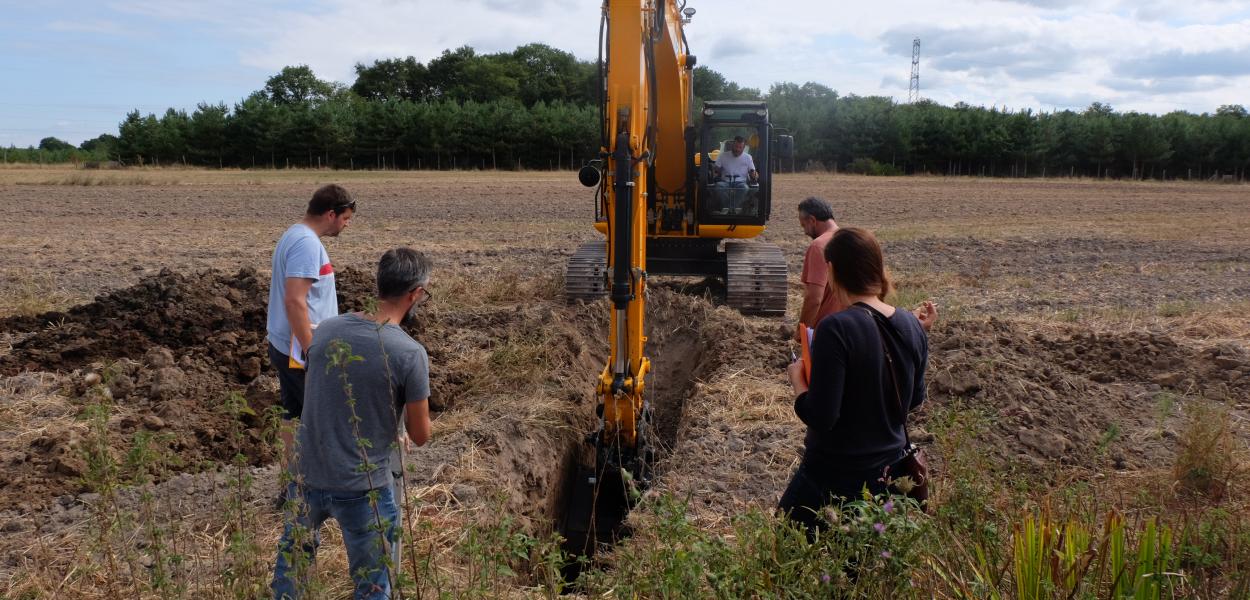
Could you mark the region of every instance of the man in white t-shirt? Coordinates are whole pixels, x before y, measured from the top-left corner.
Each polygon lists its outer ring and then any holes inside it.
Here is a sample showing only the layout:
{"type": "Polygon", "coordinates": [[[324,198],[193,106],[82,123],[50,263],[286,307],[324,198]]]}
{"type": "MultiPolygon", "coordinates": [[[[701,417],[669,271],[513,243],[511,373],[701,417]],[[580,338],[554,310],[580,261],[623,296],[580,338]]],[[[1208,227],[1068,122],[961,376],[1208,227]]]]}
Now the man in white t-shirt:
{"type": "MultiPolygon", "coordinates": [[[[356,202],[346,190],[339,185],[331,184],[322,187],[313,194],[303,219],[286,230],[278,242],[273,255],[267,319],[268,354],[279,380],[280,396],[284,420],[300,418],[303,406],[305,353],[312,341],[312,329],[318,322],[339,315],[334,270],[320,237],[337,237],[355,214],[356,202]]],[[[284,467],[289,459],[294,439],[290,428],[284,427],[280,435],[285,446],[282,458],[284,467]]]]}
{"type": "Polygon", "coordinates": [[[744,152],[745,142],[741,136],[736,136],[730,146],[730,152],[719,154],[716,163],[721,186],[744,188],[750,183],[754,183],[759,177],[751,155],[744,152]]]}

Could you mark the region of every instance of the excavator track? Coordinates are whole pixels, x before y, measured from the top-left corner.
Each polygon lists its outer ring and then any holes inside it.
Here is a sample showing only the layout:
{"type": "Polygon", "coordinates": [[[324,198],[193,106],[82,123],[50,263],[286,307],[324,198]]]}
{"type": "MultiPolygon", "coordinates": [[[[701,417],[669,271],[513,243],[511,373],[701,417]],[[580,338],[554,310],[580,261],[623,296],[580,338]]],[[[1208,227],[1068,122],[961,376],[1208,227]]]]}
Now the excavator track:
{"type": "MultiPolygon", "coordinates": [[[[778,246],[760,242],[725,241],[726,304],[744,314],[774,316],[785,315],[787,293],[787,267],[783,253],[778,246]]],[[[598,240],[583,243],[568,261],[565,276],[565,293],[567,301],[571,304],[577,301],[593,302],[607,295],[607,266],[606,241],[598,240]]]]}
{"type": "Polygon", "coordinates": [[[593,302],[607,295],[607,253],[605,240],[596,240],[582,244],[568,261],[565,276],[565,292],[567,303],[572,304],[579,300],[593,302]]]}
{"type": "Polygon", "coordinates": [[[787,293],[787,265],[781,249],[776,245],[759,242],[727,241],[725,247],[727,266],[726,286],[727,290],[726,301],[727,305],[745,314],[773,316],[785,316],[787,293]]]}

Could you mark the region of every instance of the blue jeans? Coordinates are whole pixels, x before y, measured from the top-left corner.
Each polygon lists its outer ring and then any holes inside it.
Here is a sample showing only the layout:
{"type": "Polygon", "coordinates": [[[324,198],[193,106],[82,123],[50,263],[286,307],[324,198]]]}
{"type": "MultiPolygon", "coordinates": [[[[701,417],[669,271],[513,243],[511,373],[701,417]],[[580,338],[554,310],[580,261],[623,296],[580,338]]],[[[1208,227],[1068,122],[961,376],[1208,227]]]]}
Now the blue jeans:
{"type": "MultiPolygon", "coordinates": [[[[322,524],[329,518],[334,518],[340,525],[349,560],[349,571],[355,585],[353,598],[363,600],[385,599],[391,597],[390,571],[384,558],[387,549],[391,550],[391,563],[398,567],[399,510],[392,486],[377,488],[377,515],[371,505],[367,491],[353,492],[335,492],[304,488],[301,502],[294,502],[298,506],[297,515],[287,511],[283,533],[279,543],[274,576],[271,586],[276,600],[297,600],[308,581],[308,570],[312,566],[320,540],[319,533],[322,524]],[[292,573],[292,563],[302,552],[305,572],[298,576],[292,573]],[[302,528],[306,539],[299,549],[295,544],[296,527],[302,528]],[[380,515],[383,527],[377,526],[380,515]]],[[[288,489],[288,498],[300,498],[299,489],[292,483],[288,489]]]]}

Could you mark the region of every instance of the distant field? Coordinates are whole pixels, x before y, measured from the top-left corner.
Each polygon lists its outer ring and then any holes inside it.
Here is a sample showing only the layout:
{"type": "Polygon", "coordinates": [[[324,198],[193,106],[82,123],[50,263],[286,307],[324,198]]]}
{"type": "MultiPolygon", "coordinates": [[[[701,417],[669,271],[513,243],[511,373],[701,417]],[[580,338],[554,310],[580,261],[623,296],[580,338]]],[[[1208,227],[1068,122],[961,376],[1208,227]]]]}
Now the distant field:
{"type": "MultiPolygon", "coordinates": [[[[2,268],[11,287],[18,281],[54,292],[52,302],[88,299],[101,290],[122,286],[160,269],[266,267],[272,240],[299,215],[312,188],[330,181],[344,182],[358,197],[362,211],[346,234],[329,244],[339,264],[367,265],[384,247],[408,243],[431,250],[446,265],[463,266],[466,273],[491,272],[505,267],[531,271],[555,271],[580,240],[591,238],[592,198],[571,173],[264,171],[211,171],[191,169],[132,169],[113,171],[12,167],[0,170],[0,200],[13,209],[10,226],[0,245],[10,259],[2,268]],[[508,261],[505,250],[546,257],[546,261],[508,261]],[[104,185],[61,184],[87,178],[104,185]],[[96,268],[105,257],[111,268],[96,268]]],[[[853,177],[820,175],[782,175],[776,183],[773,221],[765,238],[784,247],[796,260],[805,241],[793,215],[796,203],[809,194],[831,200],[839,224],[872,227],[887,244],[893,268],[947,302],[1010,310],[1140,308],[1178,302],[1234,302],[1250,297],[1247,277],[1229,277],[1250,268],[1244,232],[1250,231],[1250,187],[1237,185],[1039,180],[853,177]],[[1076,286],[1077,280],[1116,285],[1076,286]]]]}

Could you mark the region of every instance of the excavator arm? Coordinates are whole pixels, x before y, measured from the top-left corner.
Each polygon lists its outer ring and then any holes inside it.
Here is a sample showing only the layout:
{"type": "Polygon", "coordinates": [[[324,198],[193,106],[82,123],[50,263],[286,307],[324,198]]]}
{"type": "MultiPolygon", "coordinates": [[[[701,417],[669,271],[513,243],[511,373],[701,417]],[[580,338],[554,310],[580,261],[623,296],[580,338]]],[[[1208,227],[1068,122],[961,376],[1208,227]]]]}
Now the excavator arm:
{"type": "Polygon", "coordinates": [[[561,530],[567,550],[576,555],[592,554],[596,543],[610,542],[637,493],[636,485],[647,485],[653,451],[645,387],[651,364],[645,353],[644,325],[647,284],[648,214],[654,193],[670,197],[684,195],[690,179],[687,143],[693,60],[685,51],[682,14],[673,0],[605,0],[603,4],[602,69],[602,138],[601,159],[580,174],[583,183],[599,189],[601,221],[596,227],[606,234],[606,243],[590,244],[571,261],[588,274],[573,284],[591,294],[606,295],[609,302],[609,357],[594,387],[601,426],[587,438],[594,445],[594,466],[583,464],[572,480],[561,530]]]}
{"type": "Polygon", "coordinates": [[[620,456],[636,458],[645,410],[643,391],[650,363],[645,354],[644,328],[646,287],[648,197],[658,191],[675,194],[687,184],[686,131],[689,126],[691,76],[682,31],[682,16],[673,0],[609,0],[604,2],[607,55],[605,79],[604,136],[612,145],[601,150],[607,159],[604,166],[609,292],[611,314],[609,335],[610,355],[596,388],[604,419],[599,445],[614,448],[620,456]]]}

